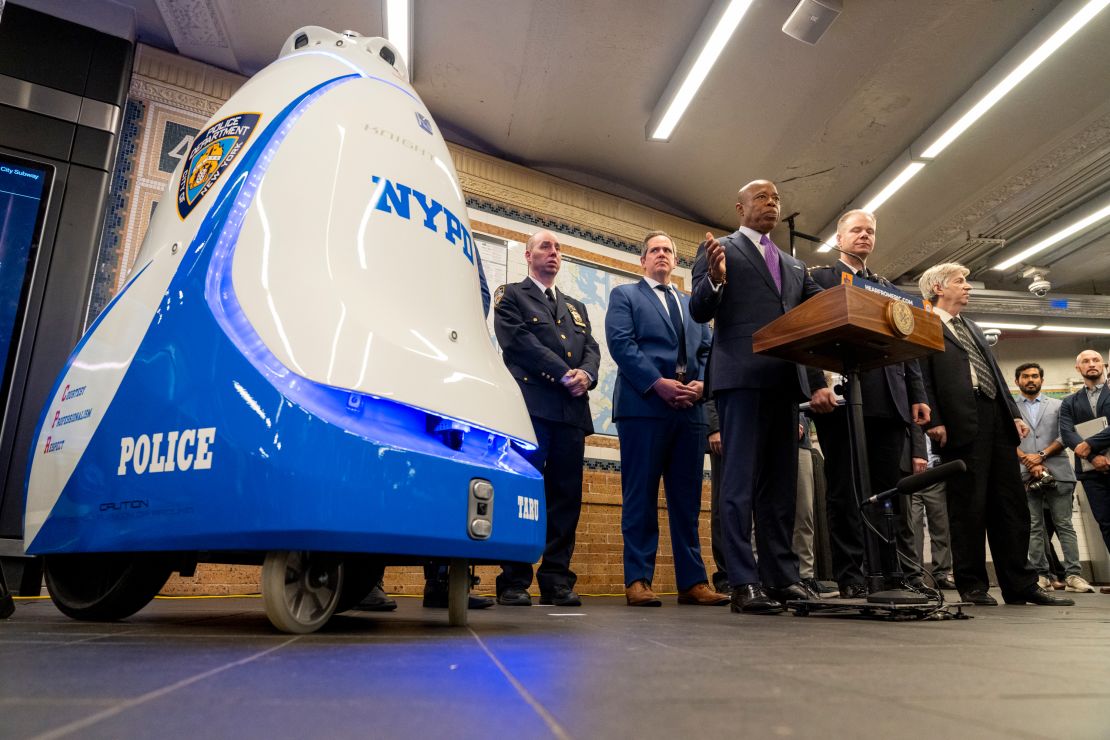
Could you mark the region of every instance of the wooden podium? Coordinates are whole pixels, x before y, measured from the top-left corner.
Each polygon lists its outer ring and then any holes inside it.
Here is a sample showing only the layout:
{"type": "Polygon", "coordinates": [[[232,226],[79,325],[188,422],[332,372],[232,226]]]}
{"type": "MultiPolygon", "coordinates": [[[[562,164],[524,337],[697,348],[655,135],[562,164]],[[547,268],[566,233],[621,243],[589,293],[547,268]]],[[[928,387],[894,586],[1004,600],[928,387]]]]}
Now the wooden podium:
{"type": "MultiPolygon", "coordinates": [[[[850,285],[842,285],[824,291],[757,331],[753,336],[753,350],[800,364],[841,373],[846,379],[843,390],[847,412],[849,438],[853,452],[852,473],[854,486],[861,510],[871,496],[860,387],[859,372],[921,357],[944,348],[941,321],[934,314],[889,297],[850,285]]],[[[885,549],[875,532],[864,532],[868,577],[869,604],[904,605],[919,604],[928,600],[914,591],[886,588],[885,581],[900,579],[902,575],[893,543],[885,549]]],[[[888,499],[883,506],[887,529],[886,539],[893,542],[893,513],[888,499]]]]}
{"type": "Polygon", "coordinates": [[[824,291],[757,331],[753,336],[753,350],[801,364],[845,374],[850,365],[861,371],[905,361],[943,350],[944,346],[940,319],[930,313],[895,300],[854,286],[842,285],[824,291]],[[891,317],[894,312],[913,317],[913,325],[909,333],[903,333],[909,326],[903,322],[900,331],[896,323],[902,317],[891,317]]]}

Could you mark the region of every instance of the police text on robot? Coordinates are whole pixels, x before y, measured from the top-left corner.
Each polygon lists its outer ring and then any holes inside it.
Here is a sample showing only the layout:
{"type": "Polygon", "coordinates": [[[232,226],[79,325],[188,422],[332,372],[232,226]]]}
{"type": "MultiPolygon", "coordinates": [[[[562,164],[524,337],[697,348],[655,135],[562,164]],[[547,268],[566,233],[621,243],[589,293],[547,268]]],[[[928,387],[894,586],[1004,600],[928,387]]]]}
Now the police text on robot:
{"type": "Polygon", "coordinates": [[[210,469],[212,465],[212,446],[215,440],[216,427],[176,430],[140,435],[136,438],[123,436],[120,441],[120,456],[117,474],[122,477],[130,472],[138,474],[210,469]]]}

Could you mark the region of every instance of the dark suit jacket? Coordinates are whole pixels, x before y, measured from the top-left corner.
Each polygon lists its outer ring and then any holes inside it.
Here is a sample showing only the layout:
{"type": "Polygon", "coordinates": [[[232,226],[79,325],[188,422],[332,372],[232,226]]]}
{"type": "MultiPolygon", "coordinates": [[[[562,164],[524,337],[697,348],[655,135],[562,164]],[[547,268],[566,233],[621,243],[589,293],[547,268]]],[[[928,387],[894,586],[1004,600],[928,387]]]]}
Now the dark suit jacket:
{"type": "MultiPolygon", "coordinates": [[[[1110,447],[1110,426],[1085,440],[1075,431],[1075,425],[1095,418],[1091,411],[1085,387],[1063,400],[1060,409],[1060,440],[1070,449],[1074,449],[1081,441],[1087,441],[1092,450],[1092,456],[1096,454],[1105,454],[1110,447]]],[[[1099,416],[1106,417],[1110,422],[1110,386],[1104,385],[1096,402],[1096,409],[1099,416]]],[[[1094,470],[1083,472],[1080,458],[1075,458],[1075,471],[1078,478],[1082,480],[1107,475],[1094,470]]]]}
{"type": "MultiPolygon", "coordinates": [[[[672,322],[655,290],[643,279],[634,284],[617,286],[611,293],[605,321],[607,346],[620,371],[614,387],[613,421],[631,417],[664,418],[672,416],[677,413],[650,389],[659,378],[674,379],[678,354],[678,341],[672,322]]],[[[686,380],[702,380],[706,361],[711,347],[712,333],[707,325],[695,322],[690,315],[689,298],[679,292],[678,299],[683,315],[687,360],[686,380]]],[[[704,423],[704,410],[698,404],[685,411],[694,420],[704,423]]]]}
{"type": "MultiPolygon", "coordinates": [[[[928,403],[919,366],[916,360],[903,363],[897,363],[861,373],[863,411],[865,416],[869,414],[869,409],[886,408],[886,399],[875,397],[874,388],[883,388],[905,424],[912,424],[911,404],[928,403]],[[877,376],[886,382],[877,383],[865,382],[865,378],[873,381],[877,376]]],[[[826,290],[841,285],[841,275],[849,270],[839,261],[832,266],[811,269],[810,274],[816,283],[826,290]]],[[[880,284],[891,285],[885,278],[875,276],[880,284]]]]}
{"type": "Polygon", "coordinates": [[[929,457],[925,434],[922,428],[915,424],[910,424],[910,443],[908,450],[911,457],[929,461],[929,457]]]}
{"type": "Polygon", "coordinates": [[[714,392],[740,388],[778,390],[799,393],[802,401],[808,398],[812,389],[826,386],[822,373],[808,372],[794,363],[752,352],[752,336],[754,332],[822,290],[807,273],[803,262],[781,252],[782,292],[777,291],[765,261],[758,249],[747,237],[738,231],[720,240],[726,255],[727,284],[715,293],[710,283],[706,258],[706,242],[699,246],[693,269],[693,287],[690,304],[691,314],[695,320],[704,323],[714,318],[713,359],[709,366],[708,383],[714,392]]]}
{"type": "Polygon", "coordinates": [[[591,389],[596,386],[599,371],[600,355],[598,344],[593,338],[586,308],[582,303],[556,290],[557,308],[553,316],[545,295],[529,277],[520,282],[502,286],[496,299],[494,328],[506,365],[520,387],[530,415],[547,420],[575,425],[589,434],[594,432],[587,394],[574,399],[562,385],[559,380],[572,368],[582,368],[593,378],[591,389]]]}
{"type": "MultiPolygon", "coordinates": [[[[716,410],[716,403],[710,398],[705,401],[704,406],[706,412],[707,428],[707,436],[720,431],[719,417],[716,410]]],[[[708,389],[706,393],[708,397],[708,389]]]]}
{"type": "MultiPolygon", "coordinates": [[[[932,417],[926,428],[946,426],[946,448],[960,447],[970,444],[979,432],[977,411],[968,355],[946,324],[943,330],[945,350],[934,353],[921,360],[921,368],[932,417]]],[[[991,368],[998,391],[1012,419],[1022,418],[1008,390],[1008,386],[981,330],[972,320],[964,318],[971,334],[991,368]]],[[[1016,427],[1007,423],[1007,440],[1016,447],[1021,442],[1016,427]]]]}

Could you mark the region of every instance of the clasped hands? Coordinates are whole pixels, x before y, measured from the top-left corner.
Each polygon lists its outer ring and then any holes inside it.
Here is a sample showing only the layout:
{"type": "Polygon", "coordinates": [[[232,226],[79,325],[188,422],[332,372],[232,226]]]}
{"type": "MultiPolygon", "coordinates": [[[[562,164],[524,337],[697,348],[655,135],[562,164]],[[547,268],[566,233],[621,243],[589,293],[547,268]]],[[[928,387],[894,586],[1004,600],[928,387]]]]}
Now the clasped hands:
{"type": "Polygon", "coordinates": [[[1044,459],[1037,453],[1028,453],[1019,451],[1018,454],[1020,463],[1031,473],[1035,475],[1035,469],[1039,467],[1043,467],[1043,463],[1044,459]]]}
{"type": "Polygon", "coordinates": [[[1098,472],[1106,472],[1110,471],[1110,458],[1104,454],[1092,455],[1092,450],[1089,444],[1085,441],[1078,443],[1074,449],[1075,454],[1081,458],[1085,458],[1098,472]]]}
{"type": "Polygon", "coordinates": [[[578,368],[572,368],[560,379],[560,383],[565,387],[572,397],[579,397],[587,393],[591,380],[590,377],[585,371],[578,368]]]}
{"type": "Polygon", "coordinates": [[[652,385],[652,390],[671,407],[677,409],[686,409],[694,405],[702,396],[704,387],[702,381],[692,381],[686,384],[674,379],[661,378],[652,385]]]}

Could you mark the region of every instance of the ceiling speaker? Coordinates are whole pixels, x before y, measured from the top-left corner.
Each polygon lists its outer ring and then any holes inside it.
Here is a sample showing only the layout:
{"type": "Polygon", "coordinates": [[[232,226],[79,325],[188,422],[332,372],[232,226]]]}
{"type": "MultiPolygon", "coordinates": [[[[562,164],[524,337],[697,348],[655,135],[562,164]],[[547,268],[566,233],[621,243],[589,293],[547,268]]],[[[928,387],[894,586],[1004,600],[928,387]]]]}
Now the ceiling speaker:
{"type": "Polygon", "coordinates": [[[838,16],[842,10],[842,0],[801,0],[783,25],[782,31],[792,37],[811,45],[816,44],[838,16]]]}

